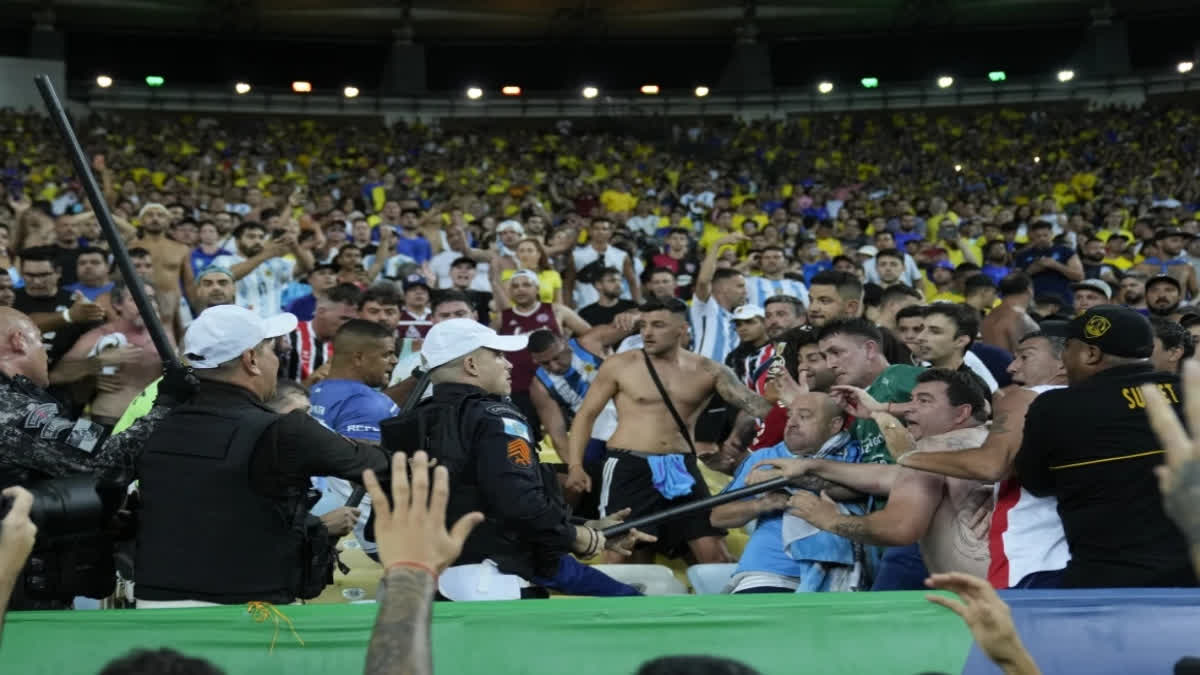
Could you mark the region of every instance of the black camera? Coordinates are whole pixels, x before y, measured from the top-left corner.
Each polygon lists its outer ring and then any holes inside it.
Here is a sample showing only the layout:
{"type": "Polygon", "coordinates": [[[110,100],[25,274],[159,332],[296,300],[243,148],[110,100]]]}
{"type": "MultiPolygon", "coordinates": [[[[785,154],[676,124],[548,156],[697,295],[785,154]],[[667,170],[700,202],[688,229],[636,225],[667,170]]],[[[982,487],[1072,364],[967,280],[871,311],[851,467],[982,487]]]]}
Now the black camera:
{"type": "MultiPolygon", "coordinates": [[[[39,529],[39,538],[104,529],[123,502],[124,490],[118,486],[105,486],[92,476],[83,475],[42,481],[24,487],[34,495],[30,518],[39,529]]],[[[13,504],[12,497],[0,497],[0,519],[7,515],[13,504]]]]}

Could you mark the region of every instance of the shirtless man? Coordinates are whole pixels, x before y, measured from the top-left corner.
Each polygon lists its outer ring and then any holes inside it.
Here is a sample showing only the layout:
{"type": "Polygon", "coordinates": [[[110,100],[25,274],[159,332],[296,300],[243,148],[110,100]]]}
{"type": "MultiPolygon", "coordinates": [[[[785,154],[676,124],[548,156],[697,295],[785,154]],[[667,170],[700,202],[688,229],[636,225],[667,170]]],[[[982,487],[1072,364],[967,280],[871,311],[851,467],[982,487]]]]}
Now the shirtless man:
{"type": "MultiPolygon", "coordinates": [[[[118,365],[104,366],[97,376],[95,397],[90,401],[92,421],[112,428],[133,399],[162,374],[162,365],[146,326],[127,286],[121,279],[114,283],[111,293],[115,318],[81,336],[64,358],[64,362],[87,359],[102,340],[108,345],[97,351],[115,350],[118,354],[130,354],[130,358],[123,358],[118,365]]],[[[145,291],[149,300],[154,304],[156,292],[152,284],[144,281],[145,291]]],[[[174,339],[168,331],[167,339],[175,347],[174,339]]]]}
{"type": "MultiPolygon", "coordinates": [[[[690,442],[696,419],[714,393],[755,418],[764,418],[773,406],[764,398],[748,390],[728,367],[684,349],[679,344],[687,329],[687,306],[680,299],[650,300],[641,306],[643,349],[619,353],[605,360],[588,390],[570,429],[566,459],[568,466],[567,488],[587,491],[593,487],[582,463],[595,420],[611,399],[616,405],[618,425],[608,442],[608,456],[604,463],[599,509],[602,517],[630,507],[634,518],[710,496],[690,442]],[[676,410],[688,428],[688,438],[682,435],[651,376],[647,363],[652,363],[676,410]]],[[[689,549],[699,563],[726,562],[732,559],[723,542],[724,531],[711,526],[708,510],[646,528],[658,537],[658,550],[675,557],[689,549]]]]}
{"type": "Polygon", "coordinates": [[[169,335],[177,336],[176,329],[181,290],[190,297],[194,281],[190,260],[190,249],[185,245],[167,238],[165,232],[172,219],[168,211],[162,204],[151,203],[143,207],[139,214],[141,225],[141,238],[136,243],[149,252],[154,263],[153,276],[149,278],[157,294],[160,315],[169,335]]]}
{"type": "Polygon", "coordinates": [[[1024,335],[1036,330],[1038,326],[1027,311],[1033,297],[1033,282],[1029,276],[1019,271],[1005,277],[1000,281],[998,287],[1001,297],[1001,303],[987,314],[979,324],[983,342],[1015,354],[1017,346],[1024,335]]]}
{"type": "Polygon", "coordinates": [[[1158,257],[1150,256],[1133,268],[1149,277],[1167,275],[1176,279],[1187,292],[1187,296],[1194,298],[1200,291],[1196,271],[1189,263],[1187,256],[1182,254],[1184,247],[1196,236],[1177,228],[1172,227],[1159,230],[1154,237],[1159,253],[1158,257]]]}
{"type": "MultiPolygon", "coordinates": [[[[793,478],[800,487],[816,488],[806,473],[866,494],[889,497],[886,507],[865,516],[844,515],[827,493],[821,496],[807,490],[794,493],[788,502],[790,514],[803,518],[815,527],[871,546],[906,546],[919,541],[921,552],[930,573],[963,572],[978,576],[987,574],[989,560],[988,539],[977,521],[990,512],[991,486],[983,481],[952,478],[893,465],[844,463],[807,459],[776,459],[762,461],[746,482],[753,484],[782,474],[793,478]],[[763,464],[779,469],[762,469],[763,464]]],[[[986,395],[968,373],[933,368],[918,376],[912,402],[890,406],[908,419],[908,430],[863,390],[845,386],[835,387],[848,411],[858,417],[871,417],[879,424],[889,445],[916,443],[917,451],[938,452],[978,446],[986,437],[986,395]]]]}

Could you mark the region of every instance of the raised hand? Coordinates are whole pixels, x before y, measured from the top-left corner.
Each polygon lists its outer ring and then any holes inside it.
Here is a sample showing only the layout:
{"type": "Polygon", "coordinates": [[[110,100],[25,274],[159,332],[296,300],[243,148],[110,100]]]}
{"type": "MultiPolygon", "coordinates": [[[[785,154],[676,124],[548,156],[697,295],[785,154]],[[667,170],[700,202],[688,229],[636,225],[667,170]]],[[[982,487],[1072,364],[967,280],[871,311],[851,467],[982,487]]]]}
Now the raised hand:
{"type": "Polygon", "coordinates": [[[879,402],[863,389],[848,385],[834,385],[831,389],[831,394],[846,411],[858,418],[870,418],[873,412],[886,412],[886,405],[879,402]]]}
{"type": "Polygon", "coordinates": [[[1143,385],[1141,389],[1150,423],[1165,453],[1165,463],[1155,468],[1163,498],[1165,511],[1180,528],[1192,546],[1194,562],[1200,567],[1200,441],[1195,430],[1200,422],[1200,365],[1190,359],[1184,363],[1182,382],[1186,421],[1191,434],[1184,428],[1160,388],[1155,385],[1143,385]]]}
{"type": "Polygon", "coordinates": [[[925,595],[928,601],[948,609],[963,619],[978,645],[996,664],[1012,675],[1034,675],[1040,671],[1024,647],[1016,631],[1009,608],[988,582],[968,574],[958,572],[932,575],[924,582],[929,588],[948,591],[957,594],[960,600],[934,594],[925,595]]]}

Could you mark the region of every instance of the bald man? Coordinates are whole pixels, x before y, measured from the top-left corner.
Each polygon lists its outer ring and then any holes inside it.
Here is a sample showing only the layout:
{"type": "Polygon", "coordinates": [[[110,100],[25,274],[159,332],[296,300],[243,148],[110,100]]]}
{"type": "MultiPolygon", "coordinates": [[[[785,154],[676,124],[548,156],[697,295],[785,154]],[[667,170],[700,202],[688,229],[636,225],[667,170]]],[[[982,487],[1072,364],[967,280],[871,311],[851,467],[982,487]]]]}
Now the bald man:
{"type": "MultiPolygon", "coordinates": [[[[782,593],[823,590],[853,590],[838,586],[829,572],[837,568],[852,569],[855,561],[855,548],[850,541],[836,534],[821,532],[787,541],[792,528],[785,526],[785,512],[790,493],[782,490],[718,506],[711,511],[710,522],[716,528],[736,528],[756,520],[756,527],[742,555],[729,587],[731,593],[782,593]],[[841,556],[838,562],[830,561],[829,550],[841,556]]],[[[801,458],[818,458],[840,462],[857,462],[861,453],[860,447],[848,432],[842,431],[847,416],[833,398],[825,393],[803,393],[795,397],[789,407],[783,443],[754,452],[740,466],[725,492],[745,487],[748,473],[759,461],[801,458]]],[[[809,489],[823,489],[847,503],[847,508],[856,513],[865,513],[864,496],[842,486],[810,477],[809,489]]]]}
{"type": "MultiPolygon", "coordinates": [[[[157,405],[123,435],[106,439],[105,428],[87,419],[74,420],[64,417],[58,402],[44,390],[49,384],[48,360],[40,331],[29,317],[11,308],[0,308],[0,486],[27,484],[41,480],[92,474],[103,481],[126,485],[132,481],[134,460],[157,423],[167,411],[167,405],[157,405]]],[[[73,593],[60,594],[53,588],[37,592],[29,591],[19,580],[9,609],[49,609],[69,607],[73,593]]],[[[111,551],[107,533],[96,532],[71,543],[79,551],[111,551]]],[[[112,555],[98,555],[92,563],[99,569],[112,566],[112,555]]],[[[42,559],[58,554],[51,545],[33,556],[42,559]]],[[[106,590],[95,589],[103,594],[111,591],[111,581],[106,590]]],[[[179,377],[174,375],[169,380],[178,383],[179,377]]],[[[177,384],[171,391],[182,391],[177,384]]]]}

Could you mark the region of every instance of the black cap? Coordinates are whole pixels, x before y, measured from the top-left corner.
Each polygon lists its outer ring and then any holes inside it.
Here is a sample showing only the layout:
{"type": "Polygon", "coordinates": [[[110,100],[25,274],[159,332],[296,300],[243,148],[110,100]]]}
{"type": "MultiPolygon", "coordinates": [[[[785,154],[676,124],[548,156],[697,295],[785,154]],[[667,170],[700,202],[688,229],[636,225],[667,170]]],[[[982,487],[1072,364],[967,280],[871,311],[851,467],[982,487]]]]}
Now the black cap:
{"type": "Polygon", "coordinates": [[[1176,227],[1167,227],[1156,232],[1154,239],[1158,240],[1173,236],[1179,236],[1188,239],[1192,239],[1197,236],[1176,227]]]}
{"type": "Polygon", "coordinates": [[[425,277],[419,274],[410,274],[404,279],[403,286],[403,290],[406,292],[413,288],[422,287],[429,291],[430,287],[425,277]]]}
{"type": "Polygon", "coordinates": [[[1174,285],[1179,292],[1183,292],[1182,286],[1180,281],[1171,275],[1159,274],[1146,281],[1145,286],[1147,290],[1154,285],[1165,282],[1174,285]]]}
{"type": "Polygon", "coordinates": [[[1045,322],[1039,327],[1044,333],[1069,339],[1075,339],[1100,348],[1103,353],[1118,357],[1133,358],[1150,358],[1154,347],[1154,332],[1148,319],[1134,310],[1119,305],[1100,305],[1093,308],[1067,322],[1045,322]]]}

